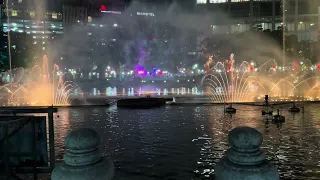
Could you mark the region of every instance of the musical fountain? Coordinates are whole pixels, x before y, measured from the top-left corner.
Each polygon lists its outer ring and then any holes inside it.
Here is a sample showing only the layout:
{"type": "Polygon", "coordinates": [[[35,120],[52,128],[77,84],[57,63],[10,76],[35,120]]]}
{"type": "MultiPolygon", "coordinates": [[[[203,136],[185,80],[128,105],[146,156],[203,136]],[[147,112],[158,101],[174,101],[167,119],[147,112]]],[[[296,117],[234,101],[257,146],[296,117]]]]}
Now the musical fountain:
{"type": "MultiPolygon", "coordinates": [[[[259,66],[251,62],[243,61],[238,67],[233,54],[231,54],[229,59],[224,62],[218,62],[214,64],[212,57],[209,57],[206,67],[207,71],[202,80],[202,84],[203,90],[196,87],[191,88],[165,89],[155,89],[151,91],[147,91],[142,88],[135,90],[132,88],[126,89],[122,89],[122,93],[118,91],[116,87],[108,87],[105,92],[106,96],[137,96],[145,94],[165,95],[205,95],[210,97],[209,101],[215,103],[252,102],[259,100],[266,94],[270,96],[272,101],[278,101],[317,100],[320,95],[319,81],[320,76],[316,76],[314,72],[317,68],[313,67],[313,71],[309,70],[303,72],[297,69],[295,63],[293,69],[286,67],[278,67],[277,62],[272,58],[259,66]]],[[[61,72],[58,65],[53,65],[53,70],[49,73],[49,65],[47,56],[43,56],[42,67],[37,65],[30,69],[19,68],[1,74],[2,81],[9,81],[4,85],[0,86],[1,97],[0,102],[2,105],[21,106],[32,106],[53,105],[57,106],[70,105],[75,97],[83,100],[83,94],[78,85],[72,81],[63,81],[66,74],[61,72]]],[[[95,88],[93,94],[101,94],[95,88]]],[[[186,97],[188,101],[192,101],[186,97]]]]}
{"type": "Polygon", "coordinates": [[[83,96],[81,96],[82,93],[78,85],[72,81],[64,81],[64,75],[67,73],[62,73],[59,69],[58,65],[54,64],[52,72],[49,72],[49,67],[47,55],[43,57],[42,67],[36,65],[30,69],[25,69],[21,68],[6,72],[1,74],[2,78],[8,81],[5,85],[0,86],[1,99],[0,102],[5,106],[48,106],[46,105],[63,106],[70,105],[73,99],[73,95],[83,100],[83,96]]]}
{"type": "Polygon", "coordinates": [[[202,86],[205,90],[205,94],[210,96],[212,102],[220,103],[243,102],[253,102],[267,94],[275,101],[286,101],[319,100],[319,95],[320,91],[319,86],[320,85],[319,80],[320,76],[315,75],[316,68],[311,68],[309,70],[300,71],[296,61],[293,62],[293,69],[290,67],[278,67],[277,63],[274,59],[270,59],[259,67],[255,67],[256,64],[244,61],[237,67],[234,54],[230,54],[230,59],[225,62],[221,62],[213,63],[212,56],[208,58],[206,65],[207,72],[202,81],[202,86]]]}

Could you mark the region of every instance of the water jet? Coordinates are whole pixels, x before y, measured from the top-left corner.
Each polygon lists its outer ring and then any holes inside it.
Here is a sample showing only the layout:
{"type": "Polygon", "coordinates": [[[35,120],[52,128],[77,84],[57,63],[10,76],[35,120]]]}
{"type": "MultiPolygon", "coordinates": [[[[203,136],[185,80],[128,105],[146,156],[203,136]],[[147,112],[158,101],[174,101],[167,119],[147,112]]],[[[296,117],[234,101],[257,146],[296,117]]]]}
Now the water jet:
{"type": "MultiPolygon", "coordinates": [[[[65,81],[64,76],[67,72],[63,73],[60,69],[58,65],[54,64],[52,72],[50,72],[49,68],[49,64],[47,56],[44,56],[42,60],[42,66],[36,65],[33,68],[29,69],[18,68],[11,71],[10,72],[15,78],[11,78],[7,84],[0,86],[0,91],[1,97],[5,97],[7,100],[6,105],[13,106],[21,106],[25,105],[32,106],[45,106],[53,104],[55,106],[64,106],[72,104],[74,102],[82,104],[83,102],[83,96],[78,94],[80,88],[77,84],[72,81],[65,81]],[[74,97],[80,97],[74,100],[73,95],[77,95],[74,97]]],[[[5,72],[0,75],[5,76],[8,72],[5,72]]]]}
{"type": "Polygon", "coordinates": [[[218,103],[229,102],[254,102],[263,100],[263,94],[267,94],[264,99],[264,104],[269,105],[269,101],[278,102],[284,102],[312,100],[317,100],[319,96],[319,91],[320,87],[319,78],[320,76],[314,75],[314,71],[306,71],[302,74],[295,70],[285,69],[283,66],[278,68],[275,59],[271,59],[264,63],[259,65],[257,64],[244,61],[237,63],[234,58],[234,54],[231,54],[229,59],[225,61],[219,61],[215,62],[211,57],[206,64],[207,72],[202,79],[201,83],[206,95],[210,96],[212,102],[218,103]],[[271,101],[268,97],[272,97],[271,101]]]}

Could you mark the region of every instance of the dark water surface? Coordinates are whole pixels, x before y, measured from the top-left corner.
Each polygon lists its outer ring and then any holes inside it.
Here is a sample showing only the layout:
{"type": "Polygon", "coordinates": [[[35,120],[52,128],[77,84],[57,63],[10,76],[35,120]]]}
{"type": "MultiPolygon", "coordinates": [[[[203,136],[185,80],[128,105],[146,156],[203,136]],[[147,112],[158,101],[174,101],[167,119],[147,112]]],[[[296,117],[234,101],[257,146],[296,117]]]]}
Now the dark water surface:
{"type": "Polygon", "coordinates": [[[79,127],[89,127],[94,129],[101,135],[103,142],[102,146],[104,154],[112,159],[116,167],[116,179],[120,179],[125,176],[130,177],[134,176],[140,179],[206,179],[213,176],[213,167],[228,147],[227,134],[232,128],[240,126],[248,126],[256,128],[262,133],[264,138],[263,149],[271,161],[279,167],[282,179],[295,180],[320,179],[320,106],[315,104],[305,106],[305,113],[291,114],[286,111],[288,107],[284,107],[283,115],[286,116],[286,122],[280,127],[271,123],[267,124],[261,115],[261,107],[237,106],[237,114],[233,116],[223,114],[223,106],[168,106],[163,108],[146,110],[137,110],[119,109],[115,107],[103,108],[61,108],[58,113],[60,117],[55,117],[55,142],[57,159],[61,159],[64,151],[64,138],[71,129],[79,127]]]}

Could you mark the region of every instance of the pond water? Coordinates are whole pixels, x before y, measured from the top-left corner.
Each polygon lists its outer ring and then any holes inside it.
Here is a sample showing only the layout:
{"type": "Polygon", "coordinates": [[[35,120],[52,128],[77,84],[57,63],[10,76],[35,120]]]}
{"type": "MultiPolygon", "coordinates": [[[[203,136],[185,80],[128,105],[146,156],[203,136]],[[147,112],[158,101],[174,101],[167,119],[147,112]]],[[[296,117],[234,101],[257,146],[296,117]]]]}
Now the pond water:
{"type": "Polygon", "coordinates": [[[264,140],[262,149],[266,152],[268,159],[278,166],[281,174],[281,179],[290,180],[320,179],[320,106],[316,104],[307,104],[305,108],[305,113],[292,114],[287,111],[288,107],[283,106],[283,114],[286,118],[286,122],[279,126],[269,123],[261,116],[261,107],[243,106],[236,106],[238,113],[232,116],[223,114],[223,106],[167,106],[162,108],[143,110],[119,109],[114,106],[106,108],[59,108],[59,117],[55,116],[55,142],[57,159],[61,159],[64,151],[64,139],[70,129],[81,127],[87,127],[95,129],[101,136],[103,140],[102,147],[104,154],[112,159],[116,167],[116,175],[117,179],[124,177],[137,177],[137,179],[206,179],[214,175],[213,166],[221,158],[228,147],[227,136],[228,132],[235,127],[242,126],[248,126],[256,128],[263,134],[264,140]]]}

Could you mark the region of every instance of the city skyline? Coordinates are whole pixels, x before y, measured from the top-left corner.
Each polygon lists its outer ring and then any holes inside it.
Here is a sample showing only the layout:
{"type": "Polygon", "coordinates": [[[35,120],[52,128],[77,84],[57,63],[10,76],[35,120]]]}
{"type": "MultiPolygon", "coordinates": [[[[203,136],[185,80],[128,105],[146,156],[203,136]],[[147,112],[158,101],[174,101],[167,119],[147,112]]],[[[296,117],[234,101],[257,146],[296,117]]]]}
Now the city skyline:
{"type": "MultiPolygon", "coordinates": [[[[199,1],[189,1],[189,5],[194,5],[194,10],[187,12],[180,8],[181,11],[177,11],[173,8],[180,7],[181,1],[174,1],[162,2],[161,6],[153,1],[135,1],[131,2],[125,1],[118,2],[116,3],[124,8],[120,9],[113,9],[113,1],[56,1],[57,5],[61,4],[61,12],[53,11],[47,11],[41,16],[37,16],[37,10],[33,10],[26,8],[22,8],[25,1],[17,1],[9,7],[9,25],[6,21],[5,12],[2,7],[2,27],[4,32],[8,31],[8,27],[13,32],[29,34],[34,40],[33,44],[43,40],[42,53],[47,53],[47,46],[54,44],[51,39],[60,36],[71,44],[84,44],[90,41],[92,45],[93,49],[99,49],[103,55],[111,50],[104,50],[103,45],[109,44],[118,48],[117,53],[125,53],[126,57],[117,55],[119,62],[133,66],[136,62],[138,57],[134,57],[134,52],[131,56],[126,53],[128,44],[136,44],[137,47],[133,48],[139,52],[137,44],[142,44],[148,41],[161,43],[173,38],[182,45],[170,45],[170,47],[179,48],[174,51],[181,51],[184,55],[179,55],[178,62],[173,64],[177,64],[181,63],[185,66],[191,66],[201,58],[202,42],[206,37],[215,36],[223,36],[223,34],[232,34],[227,41],[232,41],[231,37],[254,29],[260,31],[274,31],[283,26],[281,15],[281,9],[274,8],[280,4],[280,1],[246,1],[242,2],[224,1],[207,1],[204,4],[199,1]],[[205,19],[198,28],[191,23],[184,20],[178,20],[182,17],[187,16],[194,19],[202,17],[202,13],[205,19]],[[79,35],[88,38],[88,39],[80,43],[70,36],[76,31],[82,31],[79,35]],[[168,21],[167,25],[160,23],[168,10],[173,17],[168,21]],[[174,36],[173,29],[179,29],[180,34],[174,36]],[[181,44],[181,37],[189,39],[181,44]],[[216,9],[221,12],[209,14],[216,9]],[[241,12],[238,16],[234,17],[237,11],[241,12]],[[133,18],[131,22],[127,20],[129,18],[133,18]],[[99,44],[103,47],[94,47],[99,44]],[[226,21],[222,25],[221,21],[226,21]],[[179,26],[185,26],[184,29],[179,26]],[[205,31],[205,35],[201,34],[205,31]],[[183,36],[181,34],[189,34],[183,36]]],[[[307,20],[303,21],[298,20],[298,26],[295,25],[298,19],[291,20],[285,25],[286,35],[296,35],[299,41],[314,41],[317,37],[316,29],[318,25],[317,22],[307,20]]],[[[61,55],[54,57],[55,61],[63,60],[70,63],[67,57],[71,57],[75,55],[61,52],[61,55]]],[[[301,18],[305,17],[303,14],[295,13],[295,18],[301,18]]],[[[230,46],[230,50],[221,55],[225,57],[232,53],[230,46]]],[[[309,18],[315,16],[314,14],[309,14],[309,18]]],[[[93,56],[87,60],[94,60],[93,56]]],[[[89,53],[90,48],[84,51],[89,53]]],[[[62,50],[67,51],[68,47],[62,50]]],[[[40,59],[42,55],[36,57],[40,59]]],[[[174,57],[169,55],[169,59],[174,57]]],[[[200,64],[204,63],[202,59],[200,64]]],[[[153,49],[149,47],[145,49],[153,49]]]]}

